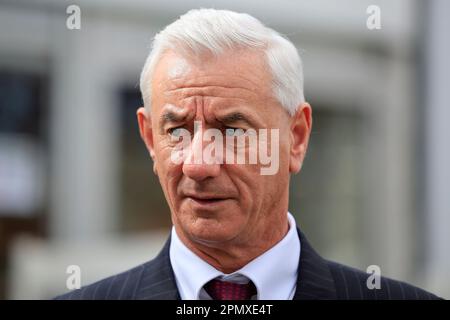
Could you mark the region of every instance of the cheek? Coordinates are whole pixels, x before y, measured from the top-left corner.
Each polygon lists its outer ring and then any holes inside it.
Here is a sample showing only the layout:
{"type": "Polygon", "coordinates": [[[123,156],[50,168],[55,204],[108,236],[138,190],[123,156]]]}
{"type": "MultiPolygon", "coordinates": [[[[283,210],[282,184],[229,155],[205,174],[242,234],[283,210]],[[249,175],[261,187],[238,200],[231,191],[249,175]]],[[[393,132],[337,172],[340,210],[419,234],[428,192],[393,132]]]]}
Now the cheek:
{"type": "Polygon", "coordinates": [[[161,174],[166,175],[170,173],[170,172],[174,170],[175,163],[171,159],[171,155],[174,148],[168,143],[167,139],[162,138],[158,137],[159,139],[155,143],[155,154],[156,166],[158,170],[161,174]]]}
{"type": "Polygon", "coordinates": [[[272,175],[261,175],[261,168],[268,166],[264,165],[227,165],[227,172],[236,187],[239,191],[239,205],[246,211],[253,212],[265,206],[265,204],[275,201],[278,201],[280,196],[284,191],[280,186],[286,185],[288,183],[289,171],[289,145],[285,143],[280,145],[279,154],[279,167],[277,172],[272,175]]]}
{"type": "MultiPolygon", "coordinates": [[[[156,158],[156,166],[158,173],[159,180],[166,197],[170,202],[174,202],[176,200],[177,188],[182,175],[182,166],[173,162],[171,159],[171,154],[172,148],[165,146],[156,150],[157,157],[156,158]]],[[[172,206],[172,203],[168,204],[172,206]]]]}
{"type": "Polygon", "coordinates": [[[290,146],[289,133],[284,133],[284,135],[280,138],[279,153],[279,172],[275,175],[277,176],[286,174],[286,172],[289,172],[290,153],[290,146]]]}
{"type": "Polygon", "coordinates": [[[260,167],[257,165],[227,165],[227,172],[231,180],[235,186],[239,193],[239,205],[248,210],[253,210],[254,206],[258,203],[261,196],[261,192],[263,189],[263,176],[260,175],[260,167]]]}

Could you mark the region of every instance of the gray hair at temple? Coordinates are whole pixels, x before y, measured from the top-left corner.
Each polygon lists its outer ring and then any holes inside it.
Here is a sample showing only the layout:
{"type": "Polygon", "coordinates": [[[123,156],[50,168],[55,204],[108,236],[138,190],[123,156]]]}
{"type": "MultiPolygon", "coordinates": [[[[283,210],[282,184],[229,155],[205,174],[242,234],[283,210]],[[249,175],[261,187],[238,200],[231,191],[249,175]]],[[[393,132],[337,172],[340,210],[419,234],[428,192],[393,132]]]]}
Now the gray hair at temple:
{"type": "Polygon", "coordinates": [[[167,50],[171,50],[177,53],[188,52],[199,55],[206,50],[217,56],[230,49],[237,48],[244,48],[261,50],[265,51],[266,61],[272,74],[272,87],[274,96],[290,115],[295,114],[298,106],[305,101],[303,90],[303,75],[302,62],[297,50],[291,42],[276,31],[263,25],[260,21],[250,15],[227,10],[205,9],[195,9],[189,11],[178,19],[167,26],[154,37],[150,53],[147,58],[140,77],[140,88],[145,107],[150,111],[151,101],[151,84],[154,70],[158,61],[167,50]]]}

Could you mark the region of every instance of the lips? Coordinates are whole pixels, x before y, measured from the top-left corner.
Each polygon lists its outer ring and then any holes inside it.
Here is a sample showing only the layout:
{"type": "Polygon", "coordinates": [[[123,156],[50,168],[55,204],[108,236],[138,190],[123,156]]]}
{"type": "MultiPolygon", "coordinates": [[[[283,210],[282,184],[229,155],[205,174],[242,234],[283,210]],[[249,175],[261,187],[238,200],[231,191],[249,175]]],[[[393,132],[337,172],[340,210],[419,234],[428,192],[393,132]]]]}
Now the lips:
{"type": "Polygon", "coordinates": [[[194,204],[198,206],[207,207],[217,206],[230,199],[229,197],[210,195],[206,195],[188,194],[190,195],[186,195],[186,198],[190,200],[194,204]]]}

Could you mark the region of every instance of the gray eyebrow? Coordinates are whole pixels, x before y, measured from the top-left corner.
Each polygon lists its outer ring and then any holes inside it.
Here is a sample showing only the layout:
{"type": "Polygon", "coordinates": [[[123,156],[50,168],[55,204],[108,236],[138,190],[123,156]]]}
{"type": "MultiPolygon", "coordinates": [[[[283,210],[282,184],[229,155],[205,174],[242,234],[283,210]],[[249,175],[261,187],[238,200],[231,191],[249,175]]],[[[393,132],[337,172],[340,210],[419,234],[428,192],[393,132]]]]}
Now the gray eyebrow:
{"type": "Polygon", "coordinates": [[[237,122],[242,121],[248,124],[248,125],[252,126],[252,121],[249,120],[247,116],[240,112],[232,112],[232,113],[224,115],[224,116],[217,117],[218,120],[223,123],[228,124],[236,123],[237,122]]]}
{"type": "Polygon", "coordinates": [[[166,123],[171,122],[181,122],[186,119],[187,115],[180,115],[172,111],[168,110],[163,113],[160,118],[160,126],[163,127],[166,123]]]}

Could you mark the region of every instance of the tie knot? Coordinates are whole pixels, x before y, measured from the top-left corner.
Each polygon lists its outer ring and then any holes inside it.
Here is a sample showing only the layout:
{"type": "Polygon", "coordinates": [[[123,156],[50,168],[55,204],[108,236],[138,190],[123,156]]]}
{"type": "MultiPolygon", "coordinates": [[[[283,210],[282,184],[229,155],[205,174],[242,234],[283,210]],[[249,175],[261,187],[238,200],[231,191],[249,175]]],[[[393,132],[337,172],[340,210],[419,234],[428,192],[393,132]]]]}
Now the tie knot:
{"type": "Polygon", "coordinates": [[[211,297],[214,300],[250,300],[253,295],[256,295],[257,291],[255,286],[251,280],[246,284],[240,284],[227,281],[222,281],[217,279],[213,279],[207,283],[204,287],[206,291],[211,297]]]}

